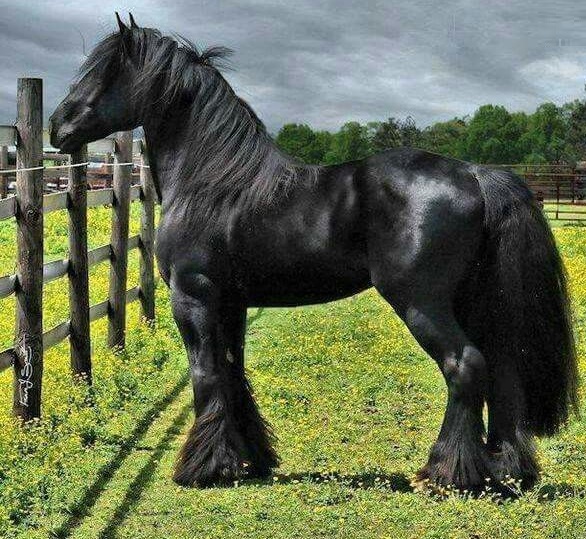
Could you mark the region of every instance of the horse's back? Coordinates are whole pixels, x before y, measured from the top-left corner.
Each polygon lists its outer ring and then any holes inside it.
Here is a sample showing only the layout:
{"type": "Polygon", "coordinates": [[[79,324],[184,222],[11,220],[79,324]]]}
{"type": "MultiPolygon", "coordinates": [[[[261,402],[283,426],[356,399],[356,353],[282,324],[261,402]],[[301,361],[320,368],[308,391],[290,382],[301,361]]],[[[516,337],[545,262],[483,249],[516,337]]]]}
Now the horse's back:
{"type": "Polygon", "coordinates": [[[377,153],[361,161],[357,162],[364,178],[364,185],[372,194],[374,189],[384,189],[392,191],[394,195],[403,198],[408,197],[413,199],[422,198],[426,200],[431,197],[444,198],[454,194],[465,197],[465,201],[476,205],[482,198],[474,172],[474,166],[470,163],[438,154],[419,149],[406,147],[400,147],[377,153]]]}

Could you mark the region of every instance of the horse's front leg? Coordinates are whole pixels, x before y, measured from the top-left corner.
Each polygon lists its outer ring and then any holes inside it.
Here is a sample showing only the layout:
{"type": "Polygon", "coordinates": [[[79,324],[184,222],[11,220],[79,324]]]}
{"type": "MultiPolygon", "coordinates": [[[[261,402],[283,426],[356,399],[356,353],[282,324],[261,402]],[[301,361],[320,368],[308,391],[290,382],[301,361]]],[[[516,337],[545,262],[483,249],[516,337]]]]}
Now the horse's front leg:
{"type": "Polygon", "coordinates": [[[176,482],[185,486],[203,486],[229,483],[252,472],[258,475],[266,472],[277,462],[266,455],[273,455],[269,442],[270,438],[258,413],[245,378],[242,359],[245,313],[242,309],[221,303],[219,291],[204,276],[197,276],[190,284],[189,293],[172,283],[172,304],[174,317],[184,340],[189,360],[194,392],[195,422],[179,455],[174,476],[176,482]]]}
{"type": "Polygon", "coordinates": [[[273,448],[274,436],[270,427],[260,414],[252,392],[252,388],[246,376],[244,365],[244,350],[246,326],[246,306],[239,302],[224,302],[222,306],[220,328],[226,345],[229,385],[231,398],[234,404],[234,417],[237,428],[246,446],[246,477],[267,477],[273,468],[279,465],[279,459],[273,448]]]}

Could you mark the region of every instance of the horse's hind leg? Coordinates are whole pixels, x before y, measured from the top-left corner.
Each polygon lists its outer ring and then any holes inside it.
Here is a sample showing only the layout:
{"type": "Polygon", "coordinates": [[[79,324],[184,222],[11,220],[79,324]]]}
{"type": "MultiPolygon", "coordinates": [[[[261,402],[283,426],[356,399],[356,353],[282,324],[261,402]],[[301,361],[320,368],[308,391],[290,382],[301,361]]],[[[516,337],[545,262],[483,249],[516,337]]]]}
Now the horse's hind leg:
{"type": "Polygon", "coordinates": [[[488,391],[488,428],[487,445],[490,453],[492,469],[497,480],[504,481],[508,479],[521,482],[521,488],[532,488],[539,476],[539,469],[535,456],[535,449],[531,433],[527,432],[524,420],[525,413],[524,390],[515,365],[502,358],[493,358],[493,364],[490,369],[491,373],[488,391]]]}
{"type": "Polygon", "coordinates": [[[444,377],[448,392],[446,412],[438,438],[432,449],[427,463],[418,474],[418,479],[445,486],[451,485],[456,488],[476,490],[485,486],[486,478],[491,477],[488,455],[483,439],[484,427],[482,413],[487,393],[488,374],[485,359],[458,322],[454,309],[456,294],[474,261],[482,239],[483,209],[477,198],[462,195],[441,203],[433,198],[426,199],[427,192],[423,191],[417,195],[413,213],[408,204],[392,213],[379,212],[369,239],[369,252],[372,282],[385,299],[390,303],[422,347],[437,363],[444,377]]]}
{"type": "Polygon", "coordinates": [[[477,490],[486,486],[486,478],[490,477],[490,469],[483,437],[484,429],[482,413],[486,393],[487,371],[484,358],[480,352],[466,337],[456,320],[449,301],[421,298],[409,302],[403,309],[398,310],[411,332],[420,344],[438,364],[447,384],[448,398],[446,410],[439,436],[431,451],[427,464],[418,473],[417,480],[445,486],[452,486],[461,490],[477,490]]]}

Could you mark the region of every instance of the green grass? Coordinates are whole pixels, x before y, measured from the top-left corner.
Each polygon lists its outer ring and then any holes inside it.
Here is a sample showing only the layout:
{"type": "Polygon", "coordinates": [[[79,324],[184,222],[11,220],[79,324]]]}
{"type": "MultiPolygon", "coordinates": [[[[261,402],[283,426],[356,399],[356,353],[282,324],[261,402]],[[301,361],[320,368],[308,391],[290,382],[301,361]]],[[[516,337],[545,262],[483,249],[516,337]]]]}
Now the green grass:
{"type": "MultiPolygon", "coordinates": [[[[129,311],[128,349],[115,355],[105,348],[105,322],[93,323],[95,382],[93,395],[68,377],[66,344],[46,354],[44,422],[20,432],[9,417],[10,372],[0,376],[0,474],[0,537],[44,538],[49,537],[149,539],[170,538],[347,538],[584,538],[586,527],[586,422],[576,419],[558,437],[538,442],[543,474],[541,484],[517,501],[500,502],[451,496],[444,500],[411,491],[409,482],[436,437],[443,414],[445,390],[439,371],[421,350],[392,311],[373,291],[337,303],[299,309],[254,309],[248,334],[247,365],[262,412],[275,428],[282,465],[267,482],[244,482],[232,487],[201,490],[179,488],[170,480],[174,457],[193,418],[183,350],[171,318],[166,290],[157,288],[158,327],[154,333],[140,323],[136,304],[129,311]]],[[[582,373],[586,372],[584,357],[586,319],[586,244],[581,229],[559,228],[555,233],[568,266],[575,311],[582,373]]],[[[46,225],[55,237],[49,257],[64,255],[63,216],[56,216],[46,225]]],[[[53,305],[52,324],[66,316],[63,290],[47,291],[47,305],[53,305]]],[[[108,264],[92,276],[93,302],[104,298],[108,264]]],[[[107,241],[108,229],[105,209],[91,230],[94,246],[107,241]]],[[[7,264],[13,254],[9,240],[0,250],[0,264],[7,264]]],[[[7,308],[0,317],[4,329],[11,327],[13,316],[7,308]]],[[[132,259],[130,287],[136,276],[136,259],[132,259]]],[[[0,242],[8,231],[0,229],[0,242]]]]}

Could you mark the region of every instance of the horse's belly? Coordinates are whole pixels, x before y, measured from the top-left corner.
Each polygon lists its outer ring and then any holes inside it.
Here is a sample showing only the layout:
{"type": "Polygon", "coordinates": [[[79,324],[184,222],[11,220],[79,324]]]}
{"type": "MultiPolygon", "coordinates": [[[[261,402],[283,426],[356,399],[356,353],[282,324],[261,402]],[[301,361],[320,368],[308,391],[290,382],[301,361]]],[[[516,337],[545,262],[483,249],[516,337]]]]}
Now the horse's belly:
{"type": "Polygon", "coordinates": [[[245,286],[245,295],[250,306],[290,306],[303,305],[327,302],[353,295],[371,286],[370,276],[366,267],[357,268],[347,263],[344,267],[340,265],[321,268],[317,265],[309,265],[303,268],[290,268],[286,271],[265,272],[261,271],[249,274],[245,286]]]}

